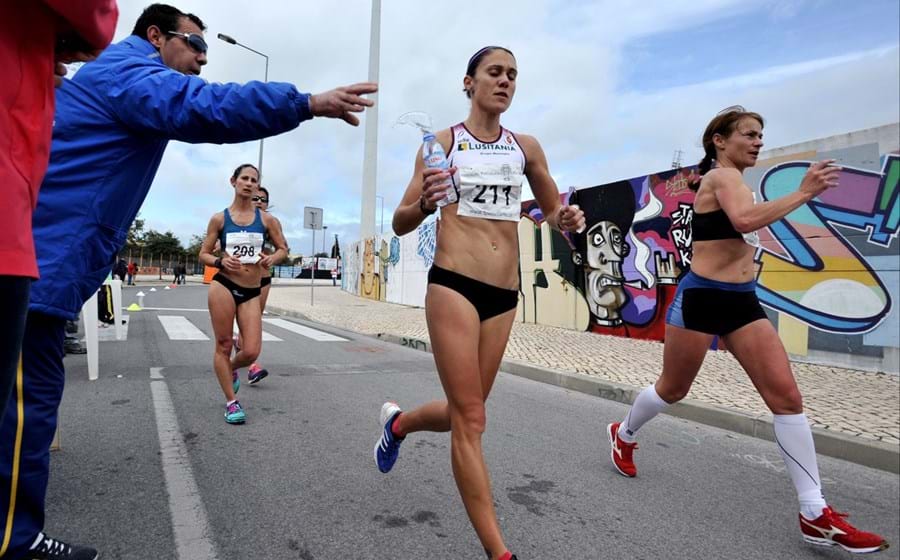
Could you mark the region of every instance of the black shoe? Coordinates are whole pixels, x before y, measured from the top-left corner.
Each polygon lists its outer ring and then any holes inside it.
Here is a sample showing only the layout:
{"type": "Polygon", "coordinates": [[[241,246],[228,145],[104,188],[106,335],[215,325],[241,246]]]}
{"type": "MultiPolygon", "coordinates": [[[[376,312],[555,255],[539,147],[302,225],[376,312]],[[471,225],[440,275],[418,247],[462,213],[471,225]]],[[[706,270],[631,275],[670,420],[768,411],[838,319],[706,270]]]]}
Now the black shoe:
{"type": "Polygon", "coordinates": [[[99,558],[98,552],[93,548],[67,544],[55,539],[51,538],[45,534],[41,534],[42,538],[35,548],[26,553],[24,560],[95,560],[99,558]]]}
{"type": "Polygon", "coordinates": [[[67,354],[86,354],[87,352],[86,348],[81,344],[77,337],[66,337],[64,344],[64,349],[67,354]]]}

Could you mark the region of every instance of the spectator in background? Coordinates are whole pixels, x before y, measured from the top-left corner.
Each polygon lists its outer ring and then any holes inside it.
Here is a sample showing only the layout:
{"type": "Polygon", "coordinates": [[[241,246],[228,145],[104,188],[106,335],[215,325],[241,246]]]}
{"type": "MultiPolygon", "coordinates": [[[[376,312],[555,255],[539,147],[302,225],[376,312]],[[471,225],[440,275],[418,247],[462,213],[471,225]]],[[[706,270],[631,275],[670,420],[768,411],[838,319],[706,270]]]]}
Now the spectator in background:
{"type": "Polygon", "coordinates": [[[127,265],[124,259],[120,258],[117,263],[115,270],[114,276],[118,276],[118,277],[122,282],[126,282],[127,270],[127,265]]]}
{"type": "Polygon", "coordinates": [[[134,285],[134,278],[137,272],[137,268],[136,264],[132,261],[127,266],[127,285],[134,285]]]}

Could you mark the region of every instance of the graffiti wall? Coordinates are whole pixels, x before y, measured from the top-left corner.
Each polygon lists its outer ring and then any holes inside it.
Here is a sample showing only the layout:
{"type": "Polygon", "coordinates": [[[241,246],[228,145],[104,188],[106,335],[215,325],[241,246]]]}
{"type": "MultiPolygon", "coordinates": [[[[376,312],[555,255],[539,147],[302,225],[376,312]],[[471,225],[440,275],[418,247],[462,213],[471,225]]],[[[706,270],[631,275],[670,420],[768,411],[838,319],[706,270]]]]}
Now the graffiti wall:
{"type": "MultiPolygon", "coordinates": [[[[761,244],[756,253],[758,295],[790,354],[795,358],[897,373],[900,360],[900,262],[898,182],[900,178],[900,156],[895,145],[886,150],[877,142],[838,148],[822,141],[825,150],[810,142],[794,153],[781,149],[777,157],[762,161],[745,173],[745,180],[763,201],[778,198],[796,190],[811,161],[834,157],[842,167],[840,185],[759,232],[761,244]]],[[[535,201],[524,202],[518,227],[520,244],[520,294],[517,320],[609,335],[655,340],[664,339],[666,311],[674,296],[680,278],[690,267],[694,192],[688,187],[696,171],[692,166],[597,186],[573,189],[559,197],[563,203],[578,203],[586,215],[587,229],[579,235],[564,235],[549,229],[535,201]]],[[[416,306],[424,305],[427,275],[433,259],[438,222],[432,219],[407,236],[368,239],[343,248],[345,271],[342,277],[342,288],[365,297],[416,306]]]]}
{"type": "Polygon", "coordinates": [[[415,306],[423,306],[427,281],[427,274],[433,262],[438,222],[433,218],[421,224],[417,230],[403,237],[389,236],[371,238],[342,247],[345,268],[342,280],[342,289],[369,299],[415,306]]]}
{"type": "MultiPolygon", "coordinates": [[[[761,245],[755,256],[758,269],[758,295],[787,349],[794,357],[862,368],[896,372],[900,332],[897,310],[900,262],[898,246],[900,154],[879,154],[877,143],[848,149],[783,156],[776,161],[763,162],[744,176],[762,201],[778,198],[796,190],[811,161],[833,157],[843,166],[839,185],[760,232],[761,245]]],[[[579,190],[560,196],[563,202],[578,203],[586,213],[587,230],[579,235],[564,235],[550,231],[534,201],[524,203],[520,229],[522,281],[521,320],[607,334],[656,340],[663,340],[666,310],[674,295],[679,279],[690,265],[693,192],[688,187],[695,169],[685,168],[579,190]],[[579,299],[587,305],[588,319],[584,317],[579,299]]]]}

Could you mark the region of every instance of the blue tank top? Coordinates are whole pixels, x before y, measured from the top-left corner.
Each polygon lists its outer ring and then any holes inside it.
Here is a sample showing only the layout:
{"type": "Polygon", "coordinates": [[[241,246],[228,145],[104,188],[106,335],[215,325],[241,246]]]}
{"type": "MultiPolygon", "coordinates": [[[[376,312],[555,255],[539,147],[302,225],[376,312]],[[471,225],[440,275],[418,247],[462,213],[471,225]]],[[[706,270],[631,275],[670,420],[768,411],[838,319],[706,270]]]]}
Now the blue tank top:
{"type": "Polygon", "coordinates": [[[262,255],[262,250],[266,235],[266,229],[259,209],[255,207],[255,219],[251,224],[244,226],[236,224],[231,218],[229,210],[225,208],[224,213],[224,224],[219,237],[221,246],[227,254],[239,258],[243,264],[253,264],[258,262],[262,255]]]}

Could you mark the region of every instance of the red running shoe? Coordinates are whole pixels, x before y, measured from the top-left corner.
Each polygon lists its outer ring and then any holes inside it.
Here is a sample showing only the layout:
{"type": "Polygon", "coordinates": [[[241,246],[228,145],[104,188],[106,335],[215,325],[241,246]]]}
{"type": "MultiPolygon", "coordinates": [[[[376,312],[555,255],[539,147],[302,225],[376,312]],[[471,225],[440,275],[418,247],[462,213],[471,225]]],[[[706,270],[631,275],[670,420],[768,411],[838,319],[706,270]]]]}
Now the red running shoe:
{"type": "Polygon", "coordinates": [[[633,461],[633,451],[638,448],[637,443],[628,443],[624,441],[618,436],[619,422],[607,425],[607,433],[611,448],[611,459],[614,466],[619,473],[627,477],[636,477],[636,467],[633,461]]]}
{"type": "Polygon", "coordinates": [[[868,553],[880,551],[886,549],[889,545],[881,536],[856,529],[845,520],[848,514],[836,512],[830,507],[826,507],[818,518],[811,521],[800,515],[799,518],[801,531],[804,539],[808,543],[825,546],[839,545],[846,550],[853,553],[868,553]]]}

